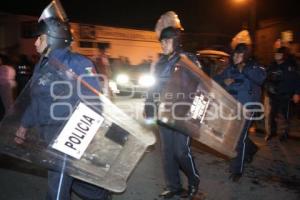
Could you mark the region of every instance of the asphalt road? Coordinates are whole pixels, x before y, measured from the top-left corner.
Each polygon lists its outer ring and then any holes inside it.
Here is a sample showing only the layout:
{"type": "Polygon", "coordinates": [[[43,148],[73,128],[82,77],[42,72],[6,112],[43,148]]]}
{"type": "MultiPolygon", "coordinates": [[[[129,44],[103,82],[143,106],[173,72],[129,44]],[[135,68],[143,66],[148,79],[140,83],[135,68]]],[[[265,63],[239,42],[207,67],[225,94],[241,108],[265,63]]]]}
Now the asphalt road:
{"type": "MultiPolygon", "coordinates": [[[[207,200],[273,200],[300,200],[300,140],[294,138],[290,139],[285,142],[281,142],[276,138],[267,143],[263,139],[265,134],[259,133],[255,133],[250,136],[260,148],[255,158],[252,163],[246,166],[245,173],[238,183],[233,183],[228,180],[228,160],[214,154],[197,142],[193,142],[192,148],[194,153],[195,161],[201,176],[200,190],[207,200]]],[[[46,170],[35,165],[18,160],[2,155],[0,158],[0,200],[35,200],[44,199],[47,185],[46,170]]],[[[128,182],[127,190],[124,193],[112,195],[114,200],[152,200],[159,199],[158,195],[164,186],[163,175],[161,168],[160,145],[159,140],[156,145],[150,148],[133,173],[128,182]]],[[[117,98],[116,103],[130,115],[142,121],[141,109],[142,99],[131,99],[117,98]]],[[[77,196],[73,195],[73,200],[80,200],[77,196]]],[[[300,124],[297,120],[294,124],[300,124]]],[[[186,184],[184,177],[182,181],[186,184]]]]}

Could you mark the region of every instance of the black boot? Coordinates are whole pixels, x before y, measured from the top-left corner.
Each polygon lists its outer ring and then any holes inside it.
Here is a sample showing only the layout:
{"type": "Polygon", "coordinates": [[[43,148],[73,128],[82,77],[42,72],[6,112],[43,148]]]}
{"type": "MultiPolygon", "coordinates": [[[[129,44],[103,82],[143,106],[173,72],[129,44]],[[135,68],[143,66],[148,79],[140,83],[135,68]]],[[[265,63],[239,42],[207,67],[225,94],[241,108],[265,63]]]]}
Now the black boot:
{"type": "Polygon", "coordinates": [[[242,177],[242,173],[231,173],[231,176],[230,174],[229,179],[233,182],[238,182],[241,177],[242,177]]]}
{"type": "Polygon", "coordinates": [[[246,157],[245,162],[249,164],[252,163],[253,159],[255,155],[259,149],[256,145],[254,149],[252,152],[251,152],[249,156],[247,156],[247,159],[246,157]]]}
{"type": "Polygon", "coordinates": [[[182,188],[174,191],[172,191],[168,189],[165,190],[158,196],[165,199],[173,198],[171,197],[177,196],[184,197],[185,193],[186,195],[186,190],[182,188]]]}
{"type": "Polygon", "coordinates": [[[191,200],[192,200],[195,195],[197,194],[199,186],[199,182],[201,181],[198,181],[198,182],[192,185],[189,185],[188,190],[188,199],[191,200]]]}
{"type": "Polygon", "coordinates": [[[282,142],[288,139],[288,134],[286,131],[284,134],[280,136],[279,140],[282,142]]]}

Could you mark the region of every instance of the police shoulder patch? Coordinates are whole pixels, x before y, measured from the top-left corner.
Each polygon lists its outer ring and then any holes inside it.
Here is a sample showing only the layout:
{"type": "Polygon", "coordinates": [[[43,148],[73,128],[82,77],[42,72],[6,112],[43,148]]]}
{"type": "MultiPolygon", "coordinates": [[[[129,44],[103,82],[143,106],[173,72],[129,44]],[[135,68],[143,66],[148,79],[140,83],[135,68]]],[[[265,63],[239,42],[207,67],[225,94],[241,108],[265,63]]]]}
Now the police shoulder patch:
{"type": "Polygon", "coordinates": [[[85,70],[85,74],[87,74],[94,75],[95,73],[95,71],[93,67],[86,67],[85,70]]]}

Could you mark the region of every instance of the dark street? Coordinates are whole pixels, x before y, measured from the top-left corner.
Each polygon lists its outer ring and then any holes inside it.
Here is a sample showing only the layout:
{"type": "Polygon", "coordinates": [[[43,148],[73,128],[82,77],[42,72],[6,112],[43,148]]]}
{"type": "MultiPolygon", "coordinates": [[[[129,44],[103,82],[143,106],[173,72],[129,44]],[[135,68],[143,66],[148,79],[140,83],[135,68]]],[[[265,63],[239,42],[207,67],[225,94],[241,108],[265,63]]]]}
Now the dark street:
{"type": "MultiPolygon", "coordinates": [[[[282,143],[276,138],[267,143],[264,140],[264,134],[260,133],[251,134],[251,137],[260,148],[252,163],[246,165],[245,173],[238,183],[233,183],[228,180],[229,175],[228,168],[229,162],[221,157],[212,153],[204,147],[193,141],[193,150],[196,164],[200,172],[201,179],[200,188],[200,192],[209,200],[217,200],[221,199],[226,200],[279,200],[283,199],[296,200],[300,198],[300,141],[297,137],[300,121],[293,121],[293,137],[282,143]]],[[[7,200],[26,200],[43,199],[45,195],[47,182],[46,177],[46,170],[25,162],[13,159],[6,156],[1,156],[1,168],[0,172],[1,180],[0,199],[7,200]]],[[[123,194],[113,194],[113,200],[152,200],[159,199],[158,196],[164,186],[163,176],[160,157],[160,144],[159,141],[156,145],[150,148],[129,179],[127,189],[123,194]]],[[[142,103],[141,99],[120,99],[116,101],[121,107],[125,108],[124,104],[131,105],[136,105],[138,109],[142,103]]],[[[74,194],[72,199],[77,200],[80,199],[74,194]]]]}

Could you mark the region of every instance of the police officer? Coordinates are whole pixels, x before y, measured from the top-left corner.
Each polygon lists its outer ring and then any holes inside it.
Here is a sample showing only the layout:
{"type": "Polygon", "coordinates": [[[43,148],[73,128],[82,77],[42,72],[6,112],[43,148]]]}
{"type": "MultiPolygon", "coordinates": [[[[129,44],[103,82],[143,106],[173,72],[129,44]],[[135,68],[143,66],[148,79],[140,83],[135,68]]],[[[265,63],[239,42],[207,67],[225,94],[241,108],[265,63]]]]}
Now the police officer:
{"type": "MultiPolygon", "coordinates": [[[[265,84],[270,101],[271,109],[269,117],[270,119],[270,134],[266,136],[265,140],[267,141],[277,134],[278,131],[277,128],[278,123],[285,123],[281,125],[285,126],[284,127],[280,136],[280,140],[287,139],[288,135],[289,117],[289,107],[291,99],[295,99],[299,96],[300,92],[300,83],[299,85],[300,77],[296,71],[296,64],[291,57],[286,47],[279,47],[274,53],[274,61],[268,68],[267,75],[268,73],[266,84],[265,84]]],[[[297,101],[294,102],[297,103],[297,101]]]]}
{"type": "MultiPolygon", "coordinates": [[[[159,125],[159,130],[161,142],[163,169],[165,175],[166,189],[158,196],[165,198],[171,198],[175,195],[192,199],[197,193],[200,180],[199,175],[192,156],[190,146],[190,137],[180,132],[161,125],[159,125]],[[188,192],[182,188],[179,172],[181,168],[188,179],[188,192]]],[[[182,51],[180,38],[181,30],[173,27],[167,27],[161,31],[160,38],[159,38],[162,49],[162,54],[154,68],[154,72],[157,82],[153,89],[152,93],[160,93],[171,76],[175,69],[176,64],[180,58],[179,54],[184,53],[196,63],[200,66],[195,56],[182,51]]],[[[146,103],[153,101],[153,96],[149,93],[146,103]]],[[[148,112],[146,106],[145,110],[146,114],[152,112],[148,112]]]]}
{"type": "MultiPolygon", "coordinates": [[[[247,108],[254,109],[256,105],[250,103],[259,102],[261,97],[261,86],[265,79],[266,75],[265,70],[256,63],[251,57],[251,51],[249,46],[244,43],[241,43],[236,46],[233,53],[232,62],[221,74],[216,76],[215,79],[218,82],[237,100],[245,106],[247,103],[247,108]]],[[[229,178],[233,181],[238,181],[242,175],[243,171],[244,162],[246,161],[251,162],[253,157],[257,150],[257,146],[250,140],[247,133],[250,126],[252,118],[254,113],[249,113],[251,114],[247,114],[248,118],[243,129],[239,140],[237,146],[237,156],[231,161],[230,166],[230,170],[231,174],[229,178]]]]}
{"type": "MultiPolygon", "coordinates": [[[[83,56],[70,51],[69,47],[71,43],[72,39],[69,23],[55,16],[51,16],[42,20],[39,24],[39,35],[35,43],[36,50],[42,57],[35,67],[30,86],[30,91],[31,101],[22,117],[21,126],[17,131],[15,140],[18,144],[22,144],[26,138],[27,129],[35,126],[42,138],[49,144],[54,138],[56,132],[63,122],[54,118],[50,113],[50,107],[59,100],[50,93],[52,83],[60,77],[62,71],[66,71],[73,72],[78,75],[86,74],[93,65],[91,61],[83,56]],[[64,64],[61,66],[66,66],[66,70],[59,70],[57,63],[64,64]]],[[[47,199],[52,200],[57,199],[66,200],[70,200],[71,188],[84,199],[97,199],[106,200],[110,196],[109,192],[102,188],[97,187],[73,178],[60,171],[48,170],[48,186],[47,199]]],[[[73,90],[70,97],[66,101],[70,105],[74,106],[81,98],[75,89],[73,90]]],[[[54,109],[54,115],[61,117],[65,117],[69,115],[68,109],[63,107],[54,109]]],[[[52,88],[55,95],[59,95],[68,89],[65,83],[59,87],[52,88]]],[[[89,80],[89,84],[99,89],[97,80],[89,80]]],[[[66,77],[65,81],[69,81],[66,77]]],[[[86,94],[87,91],[82,91],[86,94]]]]}

